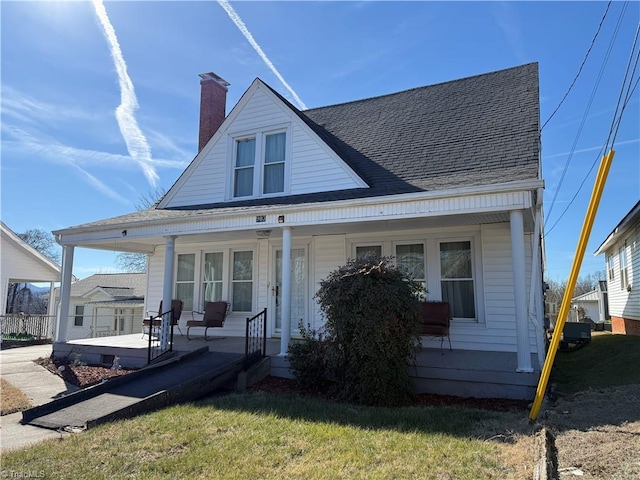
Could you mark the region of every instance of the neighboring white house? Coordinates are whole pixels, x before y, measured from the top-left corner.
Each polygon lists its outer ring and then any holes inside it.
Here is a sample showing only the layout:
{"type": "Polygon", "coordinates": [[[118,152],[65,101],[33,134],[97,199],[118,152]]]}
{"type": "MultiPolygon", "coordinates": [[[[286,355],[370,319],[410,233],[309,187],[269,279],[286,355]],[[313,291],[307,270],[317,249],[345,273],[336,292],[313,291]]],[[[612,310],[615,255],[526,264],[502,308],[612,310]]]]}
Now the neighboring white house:
{"type": "Polygon", "coordinates": [[[575,313],[570,320],[575,321],[579,321],[587,318],[595,322],[604,322],[609,319],[607,299],[607,285],[606,281],[598,281],[598,288],[572,298],[571,303],[572,309],[575,313]]]}
{"type": "Polygon", "coordinates": [[[609,312],[611,316],[613,333],[640,335],[640,201],[638,201],[612,231],[596,251],[595,256],[604,253],[607,273],[609,312]]]}
{"type": "MultiPolygon", "coordinates": [[[[142,320],[144,312],[144,299],[146,288],[146,273],[119,273],[117,274],[96,274],[71,284],[68,322],[67,327],[67,340],[140,333],[142,328],[142,320]]],[[[56,289],[56,297],[60,289],[56,289]]]]}
{"type": "MultiPolygon", "coordinates": [[[[158,204],[148,210],[54,231],[65,252],[62,290],[68,289],[75,246],[149,254],[146,309],[155,309],[161,298],[167,305],[173,297],[184,301],[184,311],[201,310],[206,301],[224,299],[232,304],[222,334],[243,336],[246,318],[268,308],[268,336],[280,338],[283,355],[301,320],[318,328],[325,321],[314,297],[322,279],[349,259],[370,253],[393,256],[397,264],[409,267],[428,290],[428,299],[449,301],[453,310],[451,337],[454,349],[513,353],[515,372],[538,372],[544,359],[541,224],[543,182],[541,178],[538,65],[527,65],[353,102],[300,111],[259,78],[255,80],[225,117],[227,82],[214,74],[201,74],[200,152],[158,204]]],[[[62,295],[62,316],[73,314],[72,303],[62,295]]],[[[65,322],[59,323],[58,341],[69,337],[65,322]]],[[[422,345],[439,347],[438,341],[425,338],[422,345]]]]}
{"type": "MultiPolygon", "coordinates": [[[[0,314],[4,315],[7,311],[7,300],[8,288],[11,283],[49,283],[51,292],[55,283],[60,281],[61,269],[59,265],[26,243],[1,221],[0,228],[1,233],[0,244],[0,314]]],[[[47,312],[53,316],[54,308],[53,297],[51,295],[47,312]]]]}

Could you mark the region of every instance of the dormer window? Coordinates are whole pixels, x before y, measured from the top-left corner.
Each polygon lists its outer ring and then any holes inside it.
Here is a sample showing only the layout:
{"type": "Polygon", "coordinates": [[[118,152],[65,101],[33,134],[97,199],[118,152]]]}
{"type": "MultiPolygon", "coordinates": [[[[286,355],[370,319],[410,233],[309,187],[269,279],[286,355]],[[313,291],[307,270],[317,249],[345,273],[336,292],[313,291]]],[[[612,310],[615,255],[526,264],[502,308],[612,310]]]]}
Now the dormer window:
{"type": "Polygon", "coordinates": [[[233,181],[233,198],[246,197],[255,197],[285,193],[285,185],[287,150],[287,130],[260,132],[253,135],[234,138],[233,181]]]}
{"type": "Polygon", "coordinates": [[[234,179],[234,197],[253,196],[255,152],[255,138],[236,139],[236,153],[234,179]]]}
{"type": "Polygon", "coordinates": [[[284,132],[272,134],[266,135],[265,140],[264,175],[263,188],[263,193],[267,194],[284,192],[285,152],[286,154],[285,144],[286,136],[284,132]]]}

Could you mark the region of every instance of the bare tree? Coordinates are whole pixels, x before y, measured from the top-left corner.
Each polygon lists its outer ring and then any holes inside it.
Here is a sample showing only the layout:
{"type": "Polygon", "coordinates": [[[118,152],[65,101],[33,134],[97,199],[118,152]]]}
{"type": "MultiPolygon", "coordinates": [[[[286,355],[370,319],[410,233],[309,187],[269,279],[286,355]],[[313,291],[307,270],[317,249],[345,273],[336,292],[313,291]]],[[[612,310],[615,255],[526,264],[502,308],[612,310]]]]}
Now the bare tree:
{"type": "Polygon", "coordinates": [[[22,233],[17,234],[22,240],[48,258],[57,263],[59,263],[61,257],[60,250],[52,234],[42,229],[34,228],[36,229],[30,229],[22,233]]]}
{"type": "MultiPolygon", "coordinates": [[[[122,269],[127,272],[134,273],[142,273],[146,271],[147,267],[147,255],[143,253],[121,252],[116,255],[116,264],[122,269]]],[[[141,211],[149,209],[155,206],[158,201],[166,194],[166,189],[159,187],[142,194],[135,205],[136,211],[141,211]]]]}
{"type": "Polygon", "coordinates": [[[117,265],[123,270],[130,273],[142,273],[146,272],[147,264],[147,255],[143,253],[122,252],[117,254],[115,260],[117,265]]]}

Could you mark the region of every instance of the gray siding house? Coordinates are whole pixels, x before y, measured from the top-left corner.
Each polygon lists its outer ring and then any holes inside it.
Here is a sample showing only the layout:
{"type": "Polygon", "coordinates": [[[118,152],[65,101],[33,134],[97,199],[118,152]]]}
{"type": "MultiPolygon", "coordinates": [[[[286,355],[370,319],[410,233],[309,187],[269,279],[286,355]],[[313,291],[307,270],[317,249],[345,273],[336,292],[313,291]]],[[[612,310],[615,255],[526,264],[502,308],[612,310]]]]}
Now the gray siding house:
{"type": "MultiPolygon", "coordinates": [[[[453,310],[451,340],[455,351],[484,352],[486,360],[499,354],[512,361],[514,375],[534,388],[544,359],[541,221],[543,182],[541,178],[538,64],[527,65],[352,102],[300,111],[262,80],[256,78],[227,116],[225,103],[228,83],[214,73],[201,74],[200,151],[164,197],[148,210],[54,231],[64,248],[66,264],[72,263],[74,246],[146,253],[149,257],[145,311],[176,297],[184,301],[184,311],[201,310],[206,301],[223,299],[232,303],[222,334],[244,336],[244,319],[268,308],[268,336],[280,339],[282,359],[300,321],[319,328],[325,321],[313,297],[322,279],[349,259],[372,253],[395,257],[397,264],[409,267],[428,289],[427,300],[449,300],[453,310]]],[[[63,266],[62,319],[70,314],[64,292],[71,268],[63,266]]],[[[66,341],[65,322],[59,322],[58,341],[66,341]]],[[[422,346],[439,348],[438,340],[424,338],[422,346]]]]}

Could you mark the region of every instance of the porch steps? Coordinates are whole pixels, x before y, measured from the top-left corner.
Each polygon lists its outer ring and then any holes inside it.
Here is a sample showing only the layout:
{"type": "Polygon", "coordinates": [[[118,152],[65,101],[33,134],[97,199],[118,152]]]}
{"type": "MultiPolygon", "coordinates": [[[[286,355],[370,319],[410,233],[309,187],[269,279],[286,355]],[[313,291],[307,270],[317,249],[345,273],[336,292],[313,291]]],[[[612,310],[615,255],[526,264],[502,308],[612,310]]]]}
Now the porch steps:
{"type": "Polygon", "coordinates": [[[101,384],[81,390],[43,405],[23,411],[22,423],[53,429],[69,427],[88,428],[103,423],[119,419],[131,417],[176,403],[194,400],[223,387],[236,379],[243,369],[244,354],[220,352],[209,352],[207,346],[197,350],[177,356],[127,375],[116,377],[101,384]]]}

